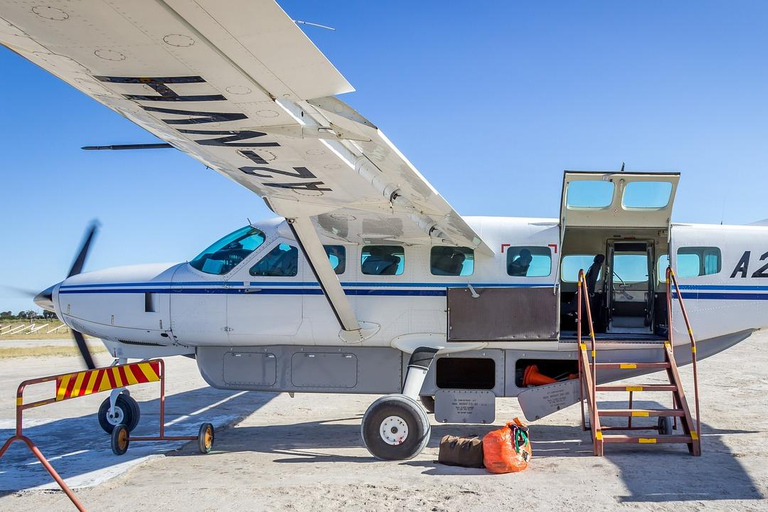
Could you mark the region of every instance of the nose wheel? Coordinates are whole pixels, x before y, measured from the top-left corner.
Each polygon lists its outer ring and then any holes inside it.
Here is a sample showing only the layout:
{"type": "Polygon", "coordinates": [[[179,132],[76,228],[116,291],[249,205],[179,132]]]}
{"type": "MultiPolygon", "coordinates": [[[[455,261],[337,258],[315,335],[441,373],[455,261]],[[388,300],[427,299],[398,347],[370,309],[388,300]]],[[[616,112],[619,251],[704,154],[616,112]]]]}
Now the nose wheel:
{"type": "Polygon", "coordinates": [[[132,432],[139,423],[140,415],[140,408],[137,402],[130,395],[124,394],[119,394],[115,402],[115,407],[110,412],[110,399],[108,398],[103,401],[98,412],[98,420],[101,427],[105,432],[111,434],[117,425],[124,425],[128,432],[132,432]]]}
{"type": "Polygon", "coordinates": [[[369,452],[375,457],[384,460],[404,460],[412,458],[419,454],[426,446],[430,437],[431,429],[427,413],[419,403],[404,395],[389,395],[380,398],[371,404],[363,418],[361,430],[364,443],[369,452]]]}

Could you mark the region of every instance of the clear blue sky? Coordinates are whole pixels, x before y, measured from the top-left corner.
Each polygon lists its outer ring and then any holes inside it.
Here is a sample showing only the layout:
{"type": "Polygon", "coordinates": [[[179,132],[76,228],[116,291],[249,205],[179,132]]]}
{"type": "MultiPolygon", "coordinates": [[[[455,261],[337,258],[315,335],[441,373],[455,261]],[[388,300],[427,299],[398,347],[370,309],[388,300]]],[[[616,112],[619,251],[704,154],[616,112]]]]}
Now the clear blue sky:
{"type": "MultiPolygon", "coordinates": [[[[683,172],[673,220],[710,223],[746,223],[768,217],[766,198],[768,160],[768,3],[762,1],[718,2],[391,2],[289,2],[280,3],[292,17],[337,27],[335,33],[310,27],[304,29],[358,91],[342,98],[379,126],[462,215],[557,216],[563,169],[599,170],[617,169],[624,160],[628,170],[683,172]]],[[[98,217],[104,225],[86,269],[136,263],[187,260],[220,236],[245,224],[245,218],[258,219],[271,216],[257,196],[174,150],[86,153],[79,146],[93,144],[154,142],[152,136],[9,51],[0,48],[1,153],[0,210],[3,222],[0,241],[0,284],[42,289],[64,278],[88,220],[98,217]]],[[[32,303],[0,289],[0,310],[31,309],[32,303]]]]}

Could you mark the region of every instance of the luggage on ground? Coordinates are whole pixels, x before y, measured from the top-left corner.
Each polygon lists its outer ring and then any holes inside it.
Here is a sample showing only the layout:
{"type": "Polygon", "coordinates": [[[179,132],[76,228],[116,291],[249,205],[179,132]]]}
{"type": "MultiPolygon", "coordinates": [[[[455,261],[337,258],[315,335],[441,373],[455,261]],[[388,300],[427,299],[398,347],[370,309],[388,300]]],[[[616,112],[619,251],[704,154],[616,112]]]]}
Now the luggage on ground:
{"type": "Polygon", "coordinates": [[[438,462],[447,465],[477,468],[483,468],[483,452],[482,441],[478,436],[464,438],[450,435],[444,435],[440,442],[439,449],[438,462]]]}
{"type": "Polygon", "coordinates": [[[516,417],[513,422],[508,423],[505,427],[488,433],[483,439],[483,461],[487,470],[493,473],[505,473],[522,471],[526,469],[532,454],[527,427],[516,417]]]}

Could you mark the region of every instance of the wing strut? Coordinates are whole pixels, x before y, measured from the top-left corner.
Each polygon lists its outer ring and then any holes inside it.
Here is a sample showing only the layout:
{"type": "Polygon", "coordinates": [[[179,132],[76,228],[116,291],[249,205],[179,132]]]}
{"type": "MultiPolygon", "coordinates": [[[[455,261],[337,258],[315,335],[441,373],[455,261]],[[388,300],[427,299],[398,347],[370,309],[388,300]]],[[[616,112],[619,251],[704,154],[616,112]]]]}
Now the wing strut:
{"type": "Polygon", "coordinates": [[[301,218],[286,218],[287,222],[308,262],[328,302],[340,325],[342,331],[340,335],[345,342],[361,342],[370,335],[369,330],[361,327],[356,317],[352,307],[338,279],[322,244],[309,217],[301,218]]]}

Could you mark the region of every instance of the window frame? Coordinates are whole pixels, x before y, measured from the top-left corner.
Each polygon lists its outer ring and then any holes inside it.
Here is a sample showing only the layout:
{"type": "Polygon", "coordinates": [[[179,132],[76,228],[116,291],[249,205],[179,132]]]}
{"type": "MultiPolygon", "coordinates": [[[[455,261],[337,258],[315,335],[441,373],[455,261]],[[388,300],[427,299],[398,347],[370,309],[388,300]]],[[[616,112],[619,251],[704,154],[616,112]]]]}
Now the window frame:
{"type": "MultiPolygon", "coordinates": [[[[560,263],[560,267],[559,278],[562,283],[578,283],[578,271],[574,280],[566,279],[563,273],[566,267],[565,262],[567,258],[574,257],[583,257],[591,259],[590,264],[583,268],[584,272],[586,273],[597,255],[598,254],[569,254],[562,256],[560,263]]],[[[604,278],[603,271],[603,267],[605,267],[605,261],[599,271],[596,282],[600,282],[604,278]]]]}
{"type": "Polygon", "coordinates": [[[361,247],[359,260],[360,264],[360,273],[365,276],[382,277],[395,277],[404,275],[406,267],[406,247],[401,245],[387,245],[369,244],[361,247]],[[392,274],[374,274],[363,272],[363,265],[371,255],[371,248],[395,248],[399,249],[402,253],[401,261],[397,262],[396,273],[392,274]],[[402,265],[401,271],[397,274],[397,270],[402,265]]]}
{"type": "Polygon", "coordinates": [[[333,269],[336,275],[342,275],[346,272],[347,268],[347,251],[346,246],[338,244],[328,244],[323,246],[330,263],[330,257],[329,248],[340,248],[342,251],[342,257],[337,267],[333,269]],[[338,268],[341,265],[341,270],[339,273],[338,268]]]}
{"type": "Polygon", "coordinates": [[[253,278],[296,278],[299,274],[299,267],[301,263],[300,252],[298,247],[286,240],[278,240],[273,246],[265,250],[265,251],[259,259],[248,268],[248,275],[253,278]],[[282,245],[286,245],[295,251],[296,257],[296,273],[289,275],[267,275],[253,274],[252,272],[254,268],[272,254],[272,252],[279,248],[282,245]]]}
{"type": "Polygon", "coordinates": [[[189,267],[202,274],[213,276],[227,276],[239,268],[250,259],[254,254],[259,252],[269,241],[264,231],[251,225],[249,225],[238,229],[222,237],[215,242],[211,244],[193,258],[187,262],[189,267]],[[236,241],[243,240],[253,235],[258,235],[262,239],[260,243],[248,252],[240,261],[224,272],[210,272],[203,270],[209,258],[204,261],[201,269],[195,266],[196,262],[205,256],[209,256],[221,251],[226,246],[236,241]],[[211,250],[228,239],[232,239],[228,244],[224,245],[219,249],[212,251],[211,250]],[[236,237],[237,234],[242,232],[249,236],[236,237]]]}
{"type": "Polygon", "coordinates": [[[475,265],[475,253],[474,249],[467,247],[439,245],[431,246],[429,254],[429,268],[431,276],[440,277],[447,277],[451,278],[456,277],[468,277],[474,275],[475,265]],[[462,269],[459,274],[436,274],[434,271],[434,259],[433,252],[438,249],[450,249],[454,250],[454,254],[460,253],[465,255],[465,260],[462,264],[462,269]],[[471,272],[466,274],[462,274],[464,268],[464,264],[467,260],[467,254],[471,262],[471,272]]]}
{"type": "Polygon", "coordinates": [[[512,245],[505,248],[506,256],[504,260],[504,265],[506,274],[508,277],[519,278],[546,278],[552,276],[554,267],[553,262],[554,261],[551,247],[538,245],[512,245]],[[531,251],[532,259],[531,264],[536,256],[543,256],[543,254],[536,254],[533,250],[546,250],[549,261],[549,270],[547,274],[527,275],[527,272],[530,268],[530,263],[525,275],[513,275],[509,273],[510,258],[510,254],[518,255],[522,249],[527,249],[531,251]]]}
{"type": "Polygon", "coordinates": [[[673,197],[674,187],[673,183],[669,181],[644,181],[630,181],[624,188],[622,192],[621,203],[622,209],[629,211],[649,211],[660,210],[668,208],[673,197]],[[627,192],[630,192],[630,199],[636,193],[631,190],[640,187],[644,187],[649,185],[668,185],[668,191],[666,191],[666,202],[661,205],[646,206],[630,205],[626,203],[627,192]]]}
{"type": "Polygon", "coordinates": [[[675,255],[675,269],[677,277],[684,279],[691,279],[721,274],[723,266],[722,249],[716,246],[678,246],[675,255]],[[699,273],[696,275],[686,275],[681,272],[679,261],[682,250],[684,255],[696,255],[699,259],[699,273]],[[706,263],[705,259],[707,255],[707,251],[713,251],[717,256],[717,271],[710,273],[706,273],[706,263]]]}

